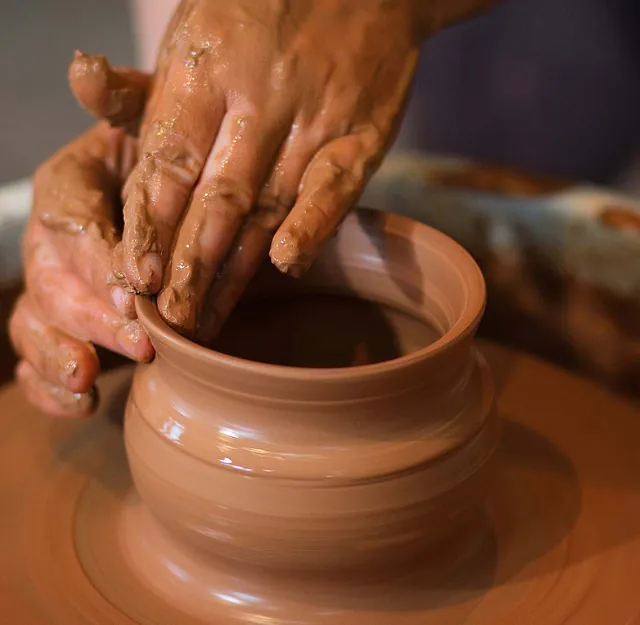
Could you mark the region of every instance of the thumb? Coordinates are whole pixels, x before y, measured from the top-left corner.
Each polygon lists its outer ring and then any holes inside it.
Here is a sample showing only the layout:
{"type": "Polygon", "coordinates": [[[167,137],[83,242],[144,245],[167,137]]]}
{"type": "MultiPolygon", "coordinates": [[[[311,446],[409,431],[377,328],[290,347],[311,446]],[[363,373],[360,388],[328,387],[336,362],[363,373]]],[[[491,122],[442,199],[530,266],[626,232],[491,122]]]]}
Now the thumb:
{"type": "Polygon", "coordinates": [[[140,119],[143,113],[152,76],[129,67],[112,68],[104,55],[91,55],[76,51],[74,59],[70,66],[68,76],[70,87],[80,105],[96,118],[106,120],[113,126],[123,127],[130,134],[137,135],[140,119]]]}

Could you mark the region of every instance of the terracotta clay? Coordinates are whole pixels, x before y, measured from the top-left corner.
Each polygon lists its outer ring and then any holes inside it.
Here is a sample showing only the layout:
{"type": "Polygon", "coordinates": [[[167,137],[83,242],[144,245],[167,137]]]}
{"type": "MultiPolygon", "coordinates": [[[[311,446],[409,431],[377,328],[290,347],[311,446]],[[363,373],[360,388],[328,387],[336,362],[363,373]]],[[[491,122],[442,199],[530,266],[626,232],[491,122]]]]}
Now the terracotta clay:
{"type": "Polygon", "coordinates": [[[494,478],[488,494],[485,513],[477,518],[474,531],[462,534],[464,541],[451,545],[418,576],[412,569],[388,569],[392,580],[371,576],[358,584],[343,575],[321,586],[308,576],[273,576],[249,569],[250,576],[229,566],[218,570],[218,577],[189,578],[184,551],[156,550],[169,541],[132,494],[120,423],[130,383],[130,369],[121,369],[100,379],[101,406],[94,419],[53,420],[30,407],[13,384],[0,390],[2,437],[0,441],[0,622],[24,625],[222,625],[268,623],[298,623],[355,625],[635,625],[640,619],[637,586],[640,563],[640,463],[636,449],[640,434],[640,411],[634,406],[586,381],[531,358],[486,343],[479,346],[495,374],[502,433],[494,478]],[[142,563],[173,584],[171,605],[157,596],[137,569],[142,563]],[[210,610],[198,620],[180,611],[176,603],[210,610]],[[215,602],[214,608],[196,602],[205,589],[215,602]]]}
{"type": "Polygon", "coordinates": [[[485,346],[497,382],[498,412],[492,410],[493,389],[486,364],[471,341],[484,306],[484,285],[477,267],[461,247],[429,228],[392,215],[362,211],[350,217],[324,257],[302,282],[288,281],[273,270],[259,277],[238,312],[237,326],[217,340],[225,354],[192,344],[163,325],[153,302],[139,299],[138,312],[158,351],[155,363],[137,369],[125,417],[126,460],[119,423],[131,380],[126,368],[104,378],[101,389],[105,402],[94,420],[51,421],[29,408],[13,388],[1,392],[3,437],[0,441],[0,495],[2,503],[0,603],[10,623],[68,625],[96,623],[173,625],[275,623],[326,625],[428,625],[523,623],[533,625],[633,625],[640,617],[636,591],[640,556],[640,474],[636,446],[640,425],[638,410],[573,377],[507,351],[485,346]],[[273,341],[267,355],[278,364],[242,360],[238,354],[261,354],[237,338],[261,321],[254,312],[261,309],[273,333],[279,308],[297,294],[296,315],[284,320],[281,351],[273,341]],[[320,338],[302,332],[308,307],[327,317],[317,322],[320,338]],[[338,309],[349,332],[331,331],[338,309]],[[381,304],[376,307],[347,299],[347,293],[381,304]],[[316,352],[338,334],[338,349],[316,352]],[[503,431],[496,455],[498,413],[503,431]],[[294,336],[301,351],[286,346],[294,336]]]}
{"type": "MultiPolygon", "coordinates": [[[[347,219],[333,245],[305,278],[292,281],[268,266],[251,291],[250,309],[255,312],[238,331],[230,327],[231,349],[247,351],[255,339],[271,361],[294,365],[325,364],[324,368],[287,367],[244,360],[200,347],[167,328],[151,300],[138,300],[138,315],[157,351],[154,362],[137,370],[126,416],[126,444],[133,477],[143,501],[177,541],[204,553],[264,566],[308,570],[367,567],[405,559],[433,547],[469,520],[480,503],[498,433],[491,407],[493,391],[487,366],[471,345],[486,300],[482,275],[470,256],[453,241],[426,226],[389,214],[362,210],[347,219]],[[338,320],[311,298],[313,314],[303,314],[311,293],[328,295],[329,305],[345,317],[338,320]],[[354,367],[330,366],[380,360],[380,342],[394,343],[396,359],[354,367]],[[365,314],[361,306],[337,295],[345,293],[386,306],[365,314]],[[261,323],[275,305],[280,330],[261,323]],[[296,293],[303,305],[290,304],[296,293]]],[[[247,355],[261,358],[254,347],[247,355]]]]}

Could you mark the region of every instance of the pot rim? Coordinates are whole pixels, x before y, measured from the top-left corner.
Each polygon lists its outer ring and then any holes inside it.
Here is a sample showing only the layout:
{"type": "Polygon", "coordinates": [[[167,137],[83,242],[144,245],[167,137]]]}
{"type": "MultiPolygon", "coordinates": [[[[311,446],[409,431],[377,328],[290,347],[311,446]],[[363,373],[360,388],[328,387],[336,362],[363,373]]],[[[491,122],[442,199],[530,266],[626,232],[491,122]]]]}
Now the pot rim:
{"type": "MultiPolygon", "coordinates": [[[[474,332],[483,315],[486,301],[486,286],[482,272],[473,258],[460,244],[434,228],[397,214],[368,209],[357,209],[357,213],[375,212],[385,216],[376,221],[374,227],[402,236],[408,232],[417,233],[421,238],[449,255],[456,257],[456,264],[468,286],[468,298],[463,313],[441,337],[429,345],[411,353],[383,362],[348,367],[326,368],[310,368],[257,362],[226,354],[204,347],[177,333],[161,318],[155,302],[155,297],[136,296],[136,312],[141,323],[153,342],[157,340],[202,364],[223,367],[231,371],[263,376],[281,380],[295,380],[312,382],[363,381],[386,373],[395,372],[432,358],[453,347],[474,332]]],[[[347,221],[343,226],[349,227],[347,221]]]]}

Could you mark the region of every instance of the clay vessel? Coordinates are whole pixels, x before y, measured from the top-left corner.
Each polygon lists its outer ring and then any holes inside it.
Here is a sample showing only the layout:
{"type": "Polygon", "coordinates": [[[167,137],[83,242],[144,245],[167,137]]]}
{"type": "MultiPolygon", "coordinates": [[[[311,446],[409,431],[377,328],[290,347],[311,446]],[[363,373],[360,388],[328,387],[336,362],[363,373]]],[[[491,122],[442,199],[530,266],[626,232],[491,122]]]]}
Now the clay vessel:
{"type": "Polygon", "coordinates": [[[138,314],[158,353],[154,361],[137,369],[126,413],[125,441],[133,479],[143,503],[174,540],[191,552],[243,561],[262,566],[309,570],[367,567],[417,556],[468,525],[482,502],[498,437],[492,409],[493,390],[487,366],[472,344],[485,304],[484,278],[469,254],[453,241],[427,226],[390,214],[361,209],[349,217],[307,276],[297,281],[267,269],[248,296],[255,311],[270,300],[294,293],[348,294],[382,305],[435,330],[431,343],[390,360],[349,367],[307,368],[252,361],[202,347],[178,335],[163,323],[152,300],[139,299],[138,314]]]}

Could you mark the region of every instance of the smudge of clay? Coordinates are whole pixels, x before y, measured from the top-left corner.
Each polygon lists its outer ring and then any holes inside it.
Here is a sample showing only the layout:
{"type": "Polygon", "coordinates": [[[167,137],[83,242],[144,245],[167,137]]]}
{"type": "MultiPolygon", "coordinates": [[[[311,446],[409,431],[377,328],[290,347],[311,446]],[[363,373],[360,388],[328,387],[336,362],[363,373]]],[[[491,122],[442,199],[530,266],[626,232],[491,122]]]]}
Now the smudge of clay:
{"type": "Polygon", "coordinates": [[[41,223],[50,230],[73,235],[86,234],[111,245],[115,244],[116,232],[111,215],[104,209],[110,198],[112,177],[103,163],[94,158],[68,153],[54,161],[45,175],[48,179],[47,184],[40,184],[37,180],[36,185],[44,188],[47,197],[37,202],[43,208],[37,213],[41,223]]]}
{"type": "Polygon", "coordinates": [[[146,153],[135,168],[138,173],[127,187],[127,198],[124,209],[126,245],[121,240],[116,247],[113,263],[114,273],[120,281],[125,281],[129,289],[143,294],[154,293],[160,288],[162,273],[161,258],[157,255],[163,252],[157,241],[157,233],[149,213],[149,186],[158,170],[156,160],[152,154],[146,153]],[[136,284],[131,284],[125,279],[125,275],[135,276],[136,284]]]}
{"type": "Polygon", "coordinates": [[[603,208],[600,213],[599,218],[604,225],[617,230],[640,233],[640,211],[636,208],[612,205],[608,205],[603,208]]]}
{"type": "Polygon", "coordinates": [[[429,183],[441,187],[480,191],[515,197],[535,197],[547,195],[562,191],[571,186],[571,182],[550,177],[523,172],[511,168],[487,165],[469,165],[459,169],[430,172],[426,176],[429,183]]]}

